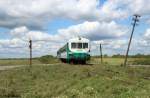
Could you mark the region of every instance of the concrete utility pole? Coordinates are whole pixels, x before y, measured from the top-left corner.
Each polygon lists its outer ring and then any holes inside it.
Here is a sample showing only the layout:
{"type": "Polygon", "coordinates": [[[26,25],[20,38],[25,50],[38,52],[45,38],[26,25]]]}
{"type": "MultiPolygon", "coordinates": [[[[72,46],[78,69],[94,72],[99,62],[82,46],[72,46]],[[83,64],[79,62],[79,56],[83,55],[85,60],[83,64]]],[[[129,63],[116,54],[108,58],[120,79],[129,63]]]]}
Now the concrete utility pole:
{"type": "Polygon", "coordinates": [[[102,44],[100,44],[100,53],[101,59],[101,63],[103,63],[103,59],[102,48],[102,44]]]}
{"type": "Polygon", "coordinates": [[[139,19],[137,19],[141,16],[139,15],[137,15],[137,14],[133,16],[133,22],[134,20],[132,31],[129,42],[127,50],[125,59],[124,64],[125,67],[127,63],[127,61],[128,55],[131,43],[133,35],[135,28],[135,27],[137,24],[138,21],[139,23],[139,19]]]}
{"type": "Polygon", "coordinates": [[[29,43],[30,55],[30,66],[32,66],[32,40],[30,38],[29,43]]]}

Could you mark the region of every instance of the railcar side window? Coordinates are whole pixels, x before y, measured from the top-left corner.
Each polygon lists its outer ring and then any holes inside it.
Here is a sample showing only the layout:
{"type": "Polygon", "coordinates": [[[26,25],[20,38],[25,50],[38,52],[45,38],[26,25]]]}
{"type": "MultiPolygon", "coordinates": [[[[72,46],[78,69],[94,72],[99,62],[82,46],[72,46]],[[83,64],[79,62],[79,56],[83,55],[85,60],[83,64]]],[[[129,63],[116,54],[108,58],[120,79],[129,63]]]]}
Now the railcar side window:
{"type": "Polygon", "coordinates": [[[88,43],[83,43],[83,48],[88,48],[88,43]]]}
{"type": "Polygon", "coordinates": [[[82,47],[82,43],[78,43],[78,48],[81,49],[82,47]]]}
{"type": "Polygon", "coordinates": [[[77,46],[77,44],[75,43],[71,43],[71,48],[76,48],[77,46]]]}

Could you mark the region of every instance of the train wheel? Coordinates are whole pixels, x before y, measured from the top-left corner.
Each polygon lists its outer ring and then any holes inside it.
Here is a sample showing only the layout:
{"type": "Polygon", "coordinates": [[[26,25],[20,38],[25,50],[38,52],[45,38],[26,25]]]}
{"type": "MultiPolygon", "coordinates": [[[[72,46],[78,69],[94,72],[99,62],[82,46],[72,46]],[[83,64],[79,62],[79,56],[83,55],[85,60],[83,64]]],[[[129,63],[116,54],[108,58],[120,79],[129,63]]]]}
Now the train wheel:
{"type": "Polygon", "coordinates": [[[73,60],[73,63],[76,64],[78,63],[77,60],[73,60]]]}
{"type": "Polygon", "coordinates": [[[70,63],[70,64],[74,64],[73,60],[71,58],[70,63]]]}
{"type": "Polygon", "coordinates": [[[80,62],[83,64],[86,64],[86,61],[84,60],[80,62]]]}

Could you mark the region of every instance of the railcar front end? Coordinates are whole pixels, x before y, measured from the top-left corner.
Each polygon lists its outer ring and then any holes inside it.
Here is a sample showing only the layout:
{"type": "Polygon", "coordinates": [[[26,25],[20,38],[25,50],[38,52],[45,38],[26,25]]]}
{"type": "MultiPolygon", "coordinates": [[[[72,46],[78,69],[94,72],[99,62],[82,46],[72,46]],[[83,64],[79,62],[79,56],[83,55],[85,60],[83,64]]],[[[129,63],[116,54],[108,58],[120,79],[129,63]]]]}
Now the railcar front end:
{"type": "Polygon", "coordinates": [[[65,46],[60,49],[59,50],[57,53],[58,58],[59,58],[63,61],[70,63],[72,62],[75,63],[86,63],[86,61],[90,59],[90,41],[88,39],[81,37],[77,37],[79,38],[74,38],[69,40],[65,46]]]}

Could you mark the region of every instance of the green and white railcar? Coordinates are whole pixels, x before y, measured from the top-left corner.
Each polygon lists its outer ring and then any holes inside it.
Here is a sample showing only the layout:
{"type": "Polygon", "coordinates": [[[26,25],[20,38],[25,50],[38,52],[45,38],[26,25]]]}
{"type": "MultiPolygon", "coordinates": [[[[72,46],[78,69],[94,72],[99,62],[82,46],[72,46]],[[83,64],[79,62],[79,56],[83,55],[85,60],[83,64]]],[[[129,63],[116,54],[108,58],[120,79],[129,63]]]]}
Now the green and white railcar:
{"type": "Polygon", "coordinates": [[[66,44],[61,48],[57,51],[57,57],[63,61],[66,62],[71,63],[69,62],[77,63],[81,62],[82,63],[86,63],[86,61],[90,59],[90,53],[89,55],[90,51],[90,41],[87,39],[82,37],[79,37],[71,39],[66,43],[68,44],[66,44]]]}

